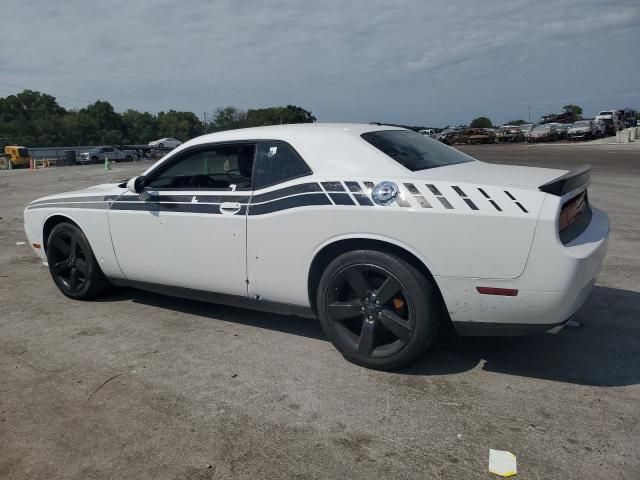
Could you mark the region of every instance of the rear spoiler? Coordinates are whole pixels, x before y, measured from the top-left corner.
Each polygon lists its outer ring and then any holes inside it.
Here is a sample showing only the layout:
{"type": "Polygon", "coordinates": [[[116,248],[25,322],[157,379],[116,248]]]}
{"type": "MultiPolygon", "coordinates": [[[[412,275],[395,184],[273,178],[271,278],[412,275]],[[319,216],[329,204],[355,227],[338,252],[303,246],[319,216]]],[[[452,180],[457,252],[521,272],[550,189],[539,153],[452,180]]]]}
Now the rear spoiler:
{"type": "Polygon", "coordinates": [[[588,185],[590,181],[591,168],[590,164],[585,166],[576,168],[553,180],[540,186],[539,190],[553,195],[562,196],[579,188],[584,185],[588,185]]]}

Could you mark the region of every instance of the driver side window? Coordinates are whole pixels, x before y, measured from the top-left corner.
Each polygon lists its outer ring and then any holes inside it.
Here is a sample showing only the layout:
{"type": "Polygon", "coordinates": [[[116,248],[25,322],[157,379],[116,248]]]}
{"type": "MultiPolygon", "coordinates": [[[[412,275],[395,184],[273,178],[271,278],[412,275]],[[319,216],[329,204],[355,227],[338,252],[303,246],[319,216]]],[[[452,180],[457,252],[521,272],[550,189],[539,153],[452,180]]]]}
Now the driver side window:
{"type": "Polygon", "coordinates": [[[236,190],[244,190],[251,189],[251,181],[252,169],[255,153],[254,145],[241,144],[239,145],[222,145],[210,146],[186,153],[153,176],[147,186],[152,189],[207,189],[230,190],[234,184],[236,190]]]}

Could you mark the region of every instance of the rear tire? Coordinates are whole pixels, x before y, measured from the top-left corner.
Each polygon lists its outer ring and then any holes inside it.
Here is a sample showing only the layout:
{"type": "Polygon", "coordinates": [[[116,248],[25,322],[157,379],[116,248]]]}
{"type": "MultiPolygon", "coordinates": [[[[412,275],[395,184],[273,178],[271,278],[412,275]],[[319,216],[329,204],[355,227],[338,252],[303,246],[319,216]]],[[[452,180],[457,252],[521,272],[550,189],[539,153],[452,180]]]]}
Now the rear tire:
{"type": "Polygon", "coordinates": [[[73,299],[84,300],[95,298],[105,293],[110,288],[110,283],[100,268],[97,262],[86,237],[80,228],[71,223],[63,222],[53,228],[47,240],[47,257],[49,268],[53,281],[63,294],[73,299]]]}
{"type": "Polygon", "coordinates": [[[440,321],[438,303],[435,287],[427,277],[412,265],[397,256],[373,250],[357,250],[340,255],[327,266],[319,282],[316,304],[320,321],[325,334],[348,361],[372,369],[391,370],[403,367],[413,362],[423,355],[435,338],[440,321]]]}

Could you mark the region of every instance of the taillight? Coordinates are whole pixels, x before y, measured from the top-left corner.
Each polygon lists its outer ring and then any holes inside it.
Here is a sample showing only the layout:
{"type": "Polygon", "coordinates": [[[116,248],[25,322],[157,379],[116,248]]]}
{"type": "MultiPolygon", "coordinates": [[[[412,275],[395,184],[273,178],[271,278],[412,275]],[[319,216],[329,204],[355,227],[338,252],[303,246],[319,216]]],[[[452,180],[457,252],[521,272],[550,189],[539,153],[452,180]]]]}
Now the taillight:
{"type": "Polygon", "coordinates": [[[561,210],[559,220],[559,231],[561,232],[567,229],[577,221],[587,208],[587,199],[586,190],[564,204],[561,210]]]}

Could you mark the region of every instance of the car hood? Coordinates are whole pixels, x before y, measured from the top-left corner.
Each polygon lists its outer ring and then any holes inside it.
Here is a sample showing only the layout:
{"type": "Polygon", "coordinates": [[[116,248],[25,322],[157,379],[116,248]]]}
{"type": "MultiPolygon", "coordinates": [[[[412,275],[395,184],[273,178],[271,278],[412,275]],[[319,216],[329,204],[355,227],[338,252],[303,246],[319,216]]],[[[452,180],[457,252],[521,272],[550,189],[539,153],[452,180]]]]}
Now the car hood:
{"type": "Polygon", "coordinates": [[[414,172],[415,176],[422,179],[482,184],[487,185],[496,185],[537,190],[539,186],[559,177],[567,172],[567,170],[520,166],[491,164],[479,161],[464,163],[414,172]]]}
{"type": "Polygon", "coordinates": [[[65,192],[46,196],[39,198],[31,203],[64,198],[65,199],[76,197],[80,198],[93,197],[109,197],[118,196],[126,191],[126,189],[119,187],[120,183],[111,183],[107,184],[102,184],[79,190],[65,192]]]}

